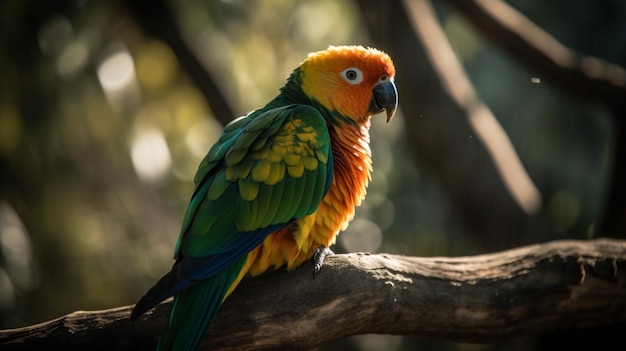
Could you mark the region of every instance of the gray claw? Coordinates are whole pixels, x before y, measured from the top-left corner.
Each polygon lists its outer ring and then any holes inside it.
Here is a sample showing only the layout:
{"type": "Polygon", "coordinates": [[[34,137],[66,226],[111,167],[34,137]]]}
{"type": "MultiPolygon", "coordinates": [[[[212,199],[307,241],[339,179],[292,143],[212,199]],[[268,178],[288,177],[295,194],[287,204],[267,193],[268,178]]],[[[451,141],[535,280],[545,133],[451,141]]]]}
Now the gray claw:
{"type": "Polygon", "coordinates": [[[323,245],[322,245],[316,249],[313,254],[312,259],[312,260],[314,264],[313,274],[313,278],[314,280],[316,276],[319,272],[327,255],[331,255],[335,253],[334,252],[328,248],[327,248],[323,245]]]}

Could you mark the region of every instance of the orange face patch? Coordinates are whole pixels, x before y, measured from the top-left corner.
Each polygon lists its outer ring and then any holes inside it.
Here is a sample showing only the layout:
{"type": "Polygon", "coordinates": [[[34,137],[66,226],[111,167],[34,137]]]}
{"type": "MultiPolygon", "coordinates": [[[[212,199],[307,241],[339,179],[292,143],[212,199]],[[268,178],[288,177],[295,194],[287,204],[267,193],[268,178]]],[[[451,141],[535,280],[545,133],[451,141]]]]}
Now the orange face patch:
{"type": "Polygon", "coordinates": [[[339,47],[331,47],[327,50],[310,54],[306,60],[301,64],[302,74],[302,89],[309,96],[314,98],[329,110],[338,112],[345,117],[349,118],[361,124],[367,119],[367,113],[374,87],[382,79],[392,79],[395,74],[395,69],[390,57],[380,50],[358,46],[341,46],[339,47]]]}

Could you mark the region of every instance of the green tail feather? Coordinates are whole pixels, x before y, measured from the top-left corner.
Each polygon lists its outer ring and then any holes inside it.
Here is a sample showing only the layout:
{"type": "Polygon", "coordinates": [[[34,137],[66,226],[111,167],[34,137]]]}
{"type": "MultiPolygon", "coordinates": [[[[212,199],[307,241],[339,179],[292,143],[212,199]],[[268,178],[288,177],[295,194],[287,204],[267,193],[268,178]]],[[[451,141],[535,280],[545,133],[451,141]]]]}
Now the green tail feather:
{"type": "Polygon", "coordinates": [[[157,351],[195,351],[198,347],[206,333],[209,325],[220,306],[228,290],[240,272],[248,256],[244,256],[232,265],[226,268],[211,278],[202,281],[176,295],[173,303],[168,325],[158,344],[157,351]]]}

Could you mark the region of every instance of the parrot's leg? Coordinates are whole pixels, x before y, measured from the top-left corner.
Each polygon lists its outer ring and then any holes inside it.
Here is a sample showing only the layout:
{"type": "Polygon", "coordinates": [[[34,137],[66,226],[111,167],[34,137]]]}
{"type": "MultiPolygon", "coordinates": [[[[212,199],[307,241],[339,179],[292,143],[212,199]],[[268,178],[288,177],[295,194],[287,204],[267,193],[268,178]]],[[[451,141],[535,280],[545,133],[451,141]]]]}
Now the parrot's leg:
{"type": "Polygon", "coordinates": [[[326,248],[323,244],[314,251],[312,258],[313,264],[314,262],[313,276],[314,280],[320,270],[327,255],[331,255],[335,253],[334,252],[328,248],[326,248]]]}

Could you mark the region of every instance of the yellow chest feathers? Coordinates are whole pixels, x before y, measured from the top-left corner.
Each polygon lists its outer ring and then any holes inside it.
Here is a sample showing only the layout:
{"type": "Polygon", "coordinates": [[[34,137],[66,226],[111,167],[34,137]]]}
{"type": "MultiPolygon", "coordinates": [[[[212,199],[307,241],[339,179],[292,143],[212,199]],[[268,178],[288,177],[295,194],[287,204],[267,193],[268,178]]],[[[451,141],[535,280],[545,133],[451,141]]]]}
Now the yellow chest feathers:
{"type": "Polygon", "coordinates": [[[246,266],[250,274],[255,275],[261,274],[271,267],[278,268],[286,264],[288,270],[292,270],[311,257],[313,251],[321,245],[328,247],[335,243],[336,236],[340,230],[345,230],[348,224],[354,217],[355,209],[364,199],[371,172],[371,152],[369,146],[369,121],[362,127],[343,128],[335,130],[331,128],[330,133],[333,153],[334,171],[333,181],[328,192],[315,212],[296,221],[291,225],[268,236],[264,242],[249,254],[246,266]]]}

